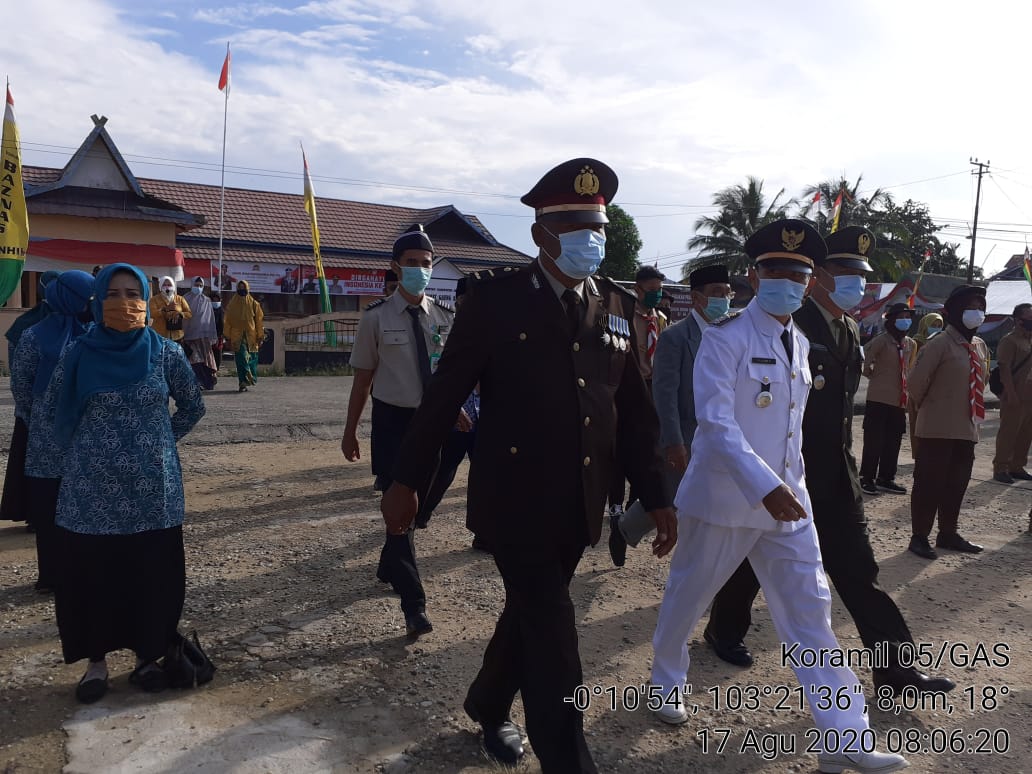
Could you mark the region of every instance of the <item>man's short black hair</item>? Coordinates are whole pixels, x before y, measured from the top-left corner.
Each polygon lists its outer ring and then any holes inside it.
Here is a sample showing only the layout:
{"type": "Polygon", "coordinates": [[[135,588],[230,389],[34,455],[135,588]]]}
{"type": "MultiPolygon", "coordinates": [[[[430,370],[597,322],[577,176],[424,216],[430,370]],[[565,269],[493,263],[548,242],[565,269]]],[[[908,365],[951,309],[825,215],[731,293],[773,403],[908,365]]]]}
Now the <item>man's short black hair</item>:
{"type": "Polygon", "coordinates": [[[635,276],[635,282],[639,284],[643,282],[657,279],[661,281],[665,281],[665,277],[656,267],[645,265],[638,270],[635,276]]]}
{"type": "Polygon", "coordinates": [[[1014,307],[1012,314],[1015,321],[1025,312],[1032,309],[1032,303],[1020,303],[1014,307]]]}

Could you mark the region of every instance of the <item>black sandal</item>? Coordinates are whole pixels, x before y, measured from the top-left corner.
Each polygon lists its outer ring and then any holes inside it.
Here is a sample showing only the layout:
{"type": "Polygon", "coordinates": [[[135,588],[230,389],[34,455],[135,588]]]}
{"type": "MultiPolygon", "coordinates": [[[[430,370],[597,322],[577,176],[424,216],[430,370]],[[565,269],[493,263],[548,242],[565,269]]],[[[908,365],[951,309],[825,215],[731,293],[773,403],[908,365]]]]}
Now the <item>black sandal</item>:
{"type": "Polygon", "coordinates": [[[86,680],[85,674],[78,684],[75,690],[75,694],[77,699],[80,703],[89,704],[96,702],[104,696],[108,690],[108,682],[107,678],[94,678],[86,680]]]}
{"type": "Polygon", "coordinates": [[[129,680],[130,684],[136,685],[146,692],[153,693],[164,691],[168,686],[167,676],[156,661],[151,661],[136,668],[130,675],[129,680]]]}

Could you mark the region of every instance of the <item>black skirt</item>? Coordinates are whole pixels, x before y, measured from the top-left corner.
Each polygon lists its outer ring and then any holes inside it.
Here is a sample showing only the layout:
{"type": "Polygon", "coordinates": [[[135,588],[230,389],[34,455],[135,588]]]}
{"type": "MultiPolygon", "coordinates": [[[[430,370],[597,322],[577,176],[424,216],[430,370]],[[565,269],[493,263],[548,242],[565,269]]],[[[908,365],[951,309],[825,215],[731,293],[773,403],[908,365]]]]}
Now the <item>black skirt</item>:
{"type": "Polygon", "coordinates": [[[84,535],[56,527],[57,586],[55,592],[55,607],[65,663],[73,663],[84,658],[98,660],[108,653],[122,649],[133,650],[140,659],[150,661],[162,657],[175,638],[185,599],[185,560],[182,531],[182,526],[127,535],[84,535]]]}
{"type": "Polygon", "coordinates": [[[2,500],[0,504],[0,520],[23,521],[28,520],[27,509],[28,500],[25,468],[28,428],[27,424],[20,418],[16,417],[11,442],[3,489],[2,500]]]}

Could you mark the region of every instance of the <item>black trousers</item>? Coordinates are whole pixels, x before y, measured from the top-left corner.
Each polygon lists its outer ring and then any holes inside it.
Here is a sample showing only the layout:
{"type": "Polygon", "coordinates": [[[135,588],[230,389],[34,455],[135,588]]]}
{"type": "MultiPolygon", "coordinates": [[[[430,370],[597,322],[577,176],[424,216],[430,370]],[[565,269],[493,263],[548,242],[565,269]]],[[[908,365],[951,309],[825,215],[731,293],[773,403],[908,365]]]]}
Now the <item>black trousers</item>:
{"type": "Polygon", "coordinates": [[[13,430],[0,505],[0,520],[27,521],[31,526],[31,517],[28,513],[28,503],[27,478],[24,472],[28,434],[28,424],[22,419],[16,416],[13,430]]]}
{"type": "MultiPolygon", "coordinates": [[[[425,608],[426,599],[416,561],[413,529],[405,535],[386,534],[376,575],[390,584],[401,599],[401,608],[406,615],[421,611],[425,608]]],[[[374,398],[372,410],[372,460],[373,472],[385,492],[391,482],[391,471],[405,433],[416,409],[397,407],[374,398]]],[[[415,523],[425,523],[443,495],[445,490],[440,491],[436,502],[431,503],[429,496],[436,475],[425,481],[418,491],[420,506],[415,523]]],[[[449,470],[439,466],[437,472],[451,483],[455,475],[455,466],[449,470]]]]}
{"type": "Polygon", "coordinates": [[[448,436],[441,450],[440,464],[424,500],[420,501],[420,506],[416,522],[424,526],[428,523],[433,512],[440,503],[453,482],[459,466],[467,455],[472,456],[476,435],[475,430],[468,432],[453,430],[448,436]]]}
{"type": "Polygon", "coordinates": [[[880,480],[890,482],[895,479],[902,437],[906,429],[906,412],[905,408],[874,401],[867,401],[863,423],[863,450],[859,476],[865,480],[880,480]]]}
{"type": "Polygon", "coordinates": [[[943,535],[956,534],[961,506],[969,483],[973,467],[975,442],[960,439],[921,438],[919,444],[919,451],[915,463],[911,502],[912,530],[914,535],[928,537],[938,515],[939,533],[943,535]]]}
{"type": "MultiPolygon", "coordinates": [[[[813,514],[826,574],[852,617],[865,647],[873,650],[880,642],[891,660],[900,643],[914,641],[902,615],[892,598],[877,584],[879,569],[871,548],[862,499],[853,499],[851,493],[844,501],[813,501],[813,514]]],[[[721,641],[738,642],[743,640],[751,622],[750,610],[760,585],[746,560],[715,597],[707,629],[721,641]]]]}
{"type": "Polygon", "coordinates": [[[57,560],[55,554],[56,529],[55,525],[56,509],[61,480],[57,478],[44,478],[26,477],[28,496],[28,510],[29,520],[34,524],[37,555],[38,584],[54,589],[57,584],[57,560]]]}
{"type": "Polygon", "coordinates": [[[485,653],[482,667],[469,690],[468,699],[485,725],[499,724],[507,720],[516,693],[521,692],[526,718],[527,732],[544,774],[593,774],[597,771],[584,738],[583,714],[562,698],[574,696],[574,689],[583,682],[574,608],[569,591],[569,585],[584,549],[583,545],[522,546],[503,545],[495,547],[494,558],[503,580],[506,593],[505,604],[485,653]]]}

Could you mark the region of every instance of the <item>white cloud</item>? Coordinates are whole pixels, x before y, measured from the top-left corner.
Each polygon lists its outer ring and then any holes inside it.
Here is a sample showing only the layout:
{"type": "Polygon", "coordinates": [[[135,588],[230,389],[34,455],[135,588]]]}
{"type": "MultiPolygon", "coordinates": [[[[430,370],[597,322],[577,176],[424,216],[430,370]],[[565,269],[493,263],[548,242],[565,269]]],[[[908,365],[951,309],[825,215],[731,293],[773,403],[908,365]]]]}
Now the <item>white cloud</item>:
{"type": "MultiPolygon", "coordinates": [[[[966,170],[969,154],[990,158],[1007,175],[983,186],[982,220],[1032,224],[1032,171],[1016,79],[1025,71],[1024,34],[1032,11],[1024,7],[939,3],[878,0],[846,7],[794,3],[767,5],[738,0],[712,5],[661,0],[636,5],[600,0],[590,6],[530,0],[514,3],[455,0],[321,0],[296,6],[253,3],[203,9],[195,19],[236,27],[229,158],[232,164],[278,170],[297,168],[297,139],[304,139],[316,174],[519,196],[551,165],[576,155],[594,155],[610,163],[622,177],[618,201],[630,202],[646,241],[643,257],[679,252],[714,191],[754,175],[794,196],[807,183],[843,174],[885,187],[966,170]]],[[[130,23],[105,0],[38,0],[16,4],[12,22],[25,40],[49,40],[49,48],[25,47],[10,68],[24,141],[75,146],[90,129],[89,114],[106,113],[112,135],[126,154],[218,161],[223,103],[215,86],[224,44],[214,40],[204,61],[188,45],[211,36],[210,26],[169,19],[162,35],[130,23]]],[[[530,250],[525,209],[510,199],[379,190],[320,183],[320,194],[422,204],[451,202],[468,211],[519,216],[483,219],[502,239],[530,250]]],[[[971,217],[971,179],[958,176],[897,188],[892,193],[929,202],[936,216],[971,217]]],[[[233,177],[231,184],[292,188],[294,180],[233,177]]],[[[39,152],[29,163],[63,163],[68,159],[39,152]]],[[[1003,262],[1012,246],[1000,242],[989,263],[1003,262]]],[[[140,175],[171,173],[160,167],[138,166],[140,175]]],[[[212,182],[212,174],[172,170],[212,182]]]]}

